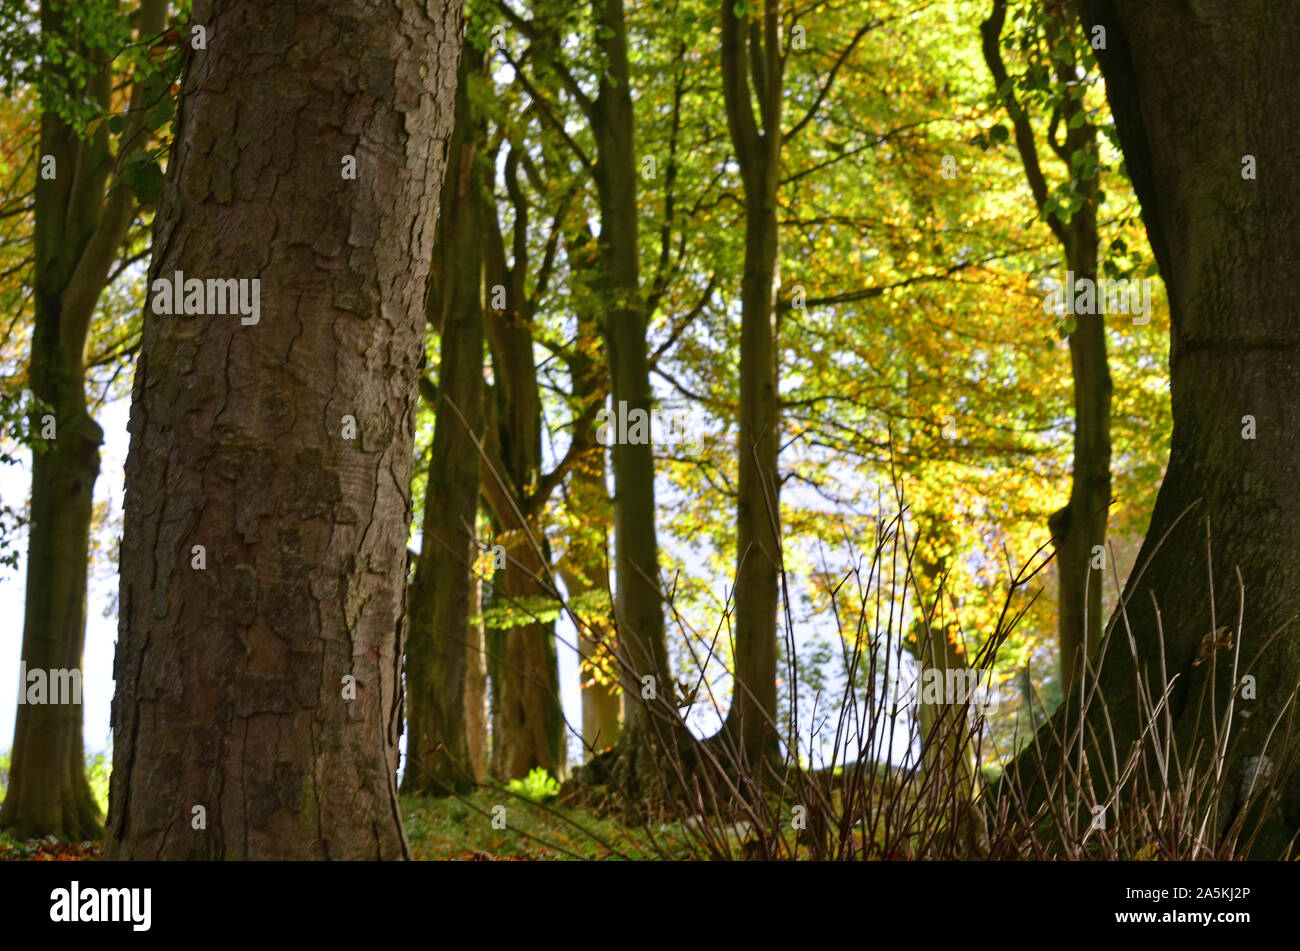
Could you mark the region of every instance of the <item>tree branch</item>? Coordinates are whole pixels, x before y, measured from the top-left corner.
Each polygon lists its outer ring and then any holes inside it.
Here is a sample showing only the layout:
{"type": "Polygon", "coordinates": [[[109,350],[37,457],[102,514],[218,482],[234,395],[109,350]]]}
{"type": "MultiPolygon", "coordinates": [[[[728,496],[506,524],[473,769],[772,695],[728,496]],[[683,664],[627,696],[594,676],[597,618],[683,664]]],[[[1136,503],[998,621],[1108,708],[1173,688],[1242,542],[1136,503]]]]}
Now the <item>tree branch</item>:
{"type": "MultiPolygon", "coordinates": [[[[1027,113],[1018,101],[1011,86],[1000,48],[1000,39],[1006,16],[1007,7],[1006,0],[994,0],[991,14],[981,25],[982,49],[984,58],[994,81],[996,92],[1013,124],[1015,140],[1029,186],[1040,216],[1045,212],[1048,195],[1048,185],[1040,164],[1033,131],[1027,113]]],[[[1046,222],[1063,246],[1069,240],[1063,224],[1050,215],[1045,215],[1046,222]]]]}

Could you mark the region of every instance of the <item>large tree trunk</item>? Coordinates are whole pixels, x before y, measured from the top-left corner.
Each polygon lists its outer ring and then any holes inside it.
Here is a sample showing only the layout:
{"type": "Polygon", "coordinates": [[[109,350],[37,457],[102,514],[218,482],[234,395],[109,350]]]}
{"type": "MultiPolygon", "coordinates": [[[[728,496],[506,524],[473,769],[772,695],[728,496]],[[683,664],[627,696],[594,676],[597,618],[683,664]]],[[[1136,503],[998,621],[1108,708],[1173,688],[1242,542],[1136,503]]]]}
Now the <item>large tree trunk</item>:
{"type": "Polygon", "coordinates": [[[485,126],[472,115],[468,85],[481,69],[483,56],[469,43],[463,50],[457,98],[455,127],[450,144],[430,286],[429,320],[440,329],[442,353],[436,399],[437,414],[426,488],[421,547],[410,592],[410,630],[407,647],[407,756],[402,788],[406,795],[430,795],[469,791],[475,784],[467,717],[468,650],[473,639],[471,620],[481,607],[474,602],[480,465],[478,447],[483,425],[483,190],[481,145],[485,126]]]}
{"type": "MultiPolygon", "coordinates": [[[[1289,178],[1300,157],[1300,85],[1277,67],[1300,57],[1294,12],[1269,0],[1244,0],[1228,9],[1171,0],[1080,2],[1084,27],[1105,26],[1107,47],[1098,53],[1128,167],[1170,297],[1173,434],[1170,459],[1145,541],[1124,595],[1127,616],[1117,621],[1116,641],[1103,660],[1101,685],[1122,750],[1140,724],[1126,634],[1132,631],[1140,664],[1158,696],[1161,667],[1179,680],[1170,699],[1186,768],[1194,735],[1206,756],[1214,735],[1207,718],[1221,710],[1234,689],[1232,653],[1215,657],[1213,632],[1226,625],[1237,642],[1238,573],[1244,581],[1244,614],[1240,629],[1241,671],[1277,631],[1282,633],[1249,672],[1258,679],[1254,699],[1238,695],[1232,722],[1233,752],[1226,772],[1238,801],[1251,787],[1254,767],[1282,767],[1278,736],[1264,752],[1270,728],[1300,681],[1300,651],[1294,635],[1295,604],[1300,600],[1300,495],[1300,451],[1294,422],[1300,383],[1300,261],[1294,224],[1300,217],[1300,195],[1289,178]],[[1242,177],[1246,154],[1258,161],[1258,180],[1242,177]],[[1215,702],[1198,703],[1212,677],[1215,702]],[[1255,439],[1242,439],[1248,415],[1254,423],[1255,439]],[[1207,542],[1213,547],[1213,584],[1207,560],[1207,542]]],[[[1267,805],[1273,819],[1259,849],[1276,854],[1300,825],[1300,785],[1293,771],[1278,801],[1267,805]]],[[[1220,816],[1231,819],[1231,800],[1220,816]]]]}
{"type": "MultiPolygon", "coordinates": [[[[55,160],[53,178],[38,176],[35,193],[35,314],[29,381],[36,403],[32,417],[33,432],[51,437],[47,446],[33,450],[25,608],[21,659],[31,671],[74,670],[81,675],[86,615],[89,539],[102,430],[88,413],[84,389],[86,345],[92,317],[135,210],[127,187],[105,195],[114,167],[106,126],[84,139],[45,103],[38,152],[55,160]],[[46,415],[53,417],[53,432],[46,426],[46,415]]],[[[79,696],[74,702],[22,703],[17,708],[11,766],[11,779],[0,815],[0,826],[22,837],[55,836],[79,841],[102,835],[102,820],[85,775],[82,708],[79,696]]],[[[86,96],[107,110],[115,77],[108,52],[78,46],[76,18],[56,4],[42,3],[41,27],[44,37],[59,37],[84,56],[94,71],[86,82],[86,96]]],[[[165,23],[166,2],[147,0],[141,5],[139,36],[146,39],[160,33],[165,23]]],[[[119,154],[140,146],[147,137],[138,90],[132,100],[138,109],[123,132],[119,154]]],[[[61,73],[74,90],[70,59],[46,66],[61,73]]]]}
{"type": "Polygon", "coordinates": [[[207,25],[208,49],[188,54],[168,176],[155,224],[151,281],[183,272],[186,278],[260,278],[260,320],[247,326],[239,316],[161,316],[148,307],[133,399],[126,485],[108,849],[111,858],[348,859],[407,857],[396,786],[414,404],[425,320],[423,298],[453,108],[460,33],[459,2],[377,5],[359,0],[319,0],[286,6],[229,0],[195,5],[194,20],[207,25]],[[344,177],[346,155],[355,155],[356,179],[344,177]],[[203,569],[193,546],[205,546],[203,569]]]}
{"type": "Polygon", "coordinates": [[[723,86],[732,144],[741,167],[745,198],[746,235],[743,276],[740,351],[737,526],[737,564],[734,603],[734,692],[721,735],[734,745],[734,753],[754,763],[777,752],[773,719],[776,713],[777,628],[781,563],[778,462],[780,415],[776,360],[777,346],[776,304],[779,233],[777,202],[780,176],[781,112],[783,65],[779,41],[780,5],[778,0],[765,2],[761,45],[750,26],[737,20],[732,2],[725,0],[722,5],[722,44],[723,86]],[[761,65],[763,79],[758,97],[761,125],[755,121],[748,77],[750,60],[761,65]]]}

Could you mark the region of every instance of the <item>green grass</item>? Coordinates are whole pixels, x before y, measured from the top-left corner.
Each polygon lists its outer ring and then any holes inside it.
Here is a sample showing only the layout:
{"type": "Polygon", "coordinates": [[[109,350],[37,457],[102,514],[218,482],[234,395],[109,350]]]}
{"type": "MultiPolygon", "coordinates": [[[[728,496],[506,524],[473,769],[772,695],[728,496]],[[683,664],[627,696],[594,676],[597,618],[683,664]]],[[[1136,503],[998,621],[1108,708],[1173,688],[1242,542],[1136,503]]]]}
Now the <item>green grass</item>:
{"type": "MultiPolygon", "coordinates": [[[[419,860],[554,860],[653,859],[662,857],[689,858],[679,827],[654,825],[657,848],[646,830],[627,827],[613,817],[600,815],[590,809],[559,804],[554,794],[558,787],[547,777],[534,776],[512,784],[513,789],[485,788],[463,797],[431,798],[402,798],[404,824],[414,857],[419,860]],[[493,828],[493,815],[504,817],[504,828],[493,828]],[[504,814],[493,811],[496,806],[504,807],[504,814]]],[[[60,856],[94,858],[98,848],[63,847],[41,842],[18,842],[0,833],[0,859],[47,859],[60,856]]],[[[87,757],[87,774],[94,795],[106,814],[111,756],[98,754],[87,757]]],[[[10,764],[10,753],[0,753],[0,802],[4,796],[10,764]]]]}
{"type": "MultiPolygon", "coordinates": [[[[601,817],[586,809],[557,805],[538,804],[523,800],[498,789],[483,789],[463,797],[402,799],[404,822],[414,857],[419,860],[461,859],[482,860],[651,859],[661,857],[647,831],[628,828],[612,817],[601,817]],[[493,828],[493,815],[504,816],[505,828],[493,828]],[[504,807],[504,814],[493,811],[496,806],[504,807]]],[[[655,826],[655,840],[669,857],[688,858],[679,829],[655,826]]]]}

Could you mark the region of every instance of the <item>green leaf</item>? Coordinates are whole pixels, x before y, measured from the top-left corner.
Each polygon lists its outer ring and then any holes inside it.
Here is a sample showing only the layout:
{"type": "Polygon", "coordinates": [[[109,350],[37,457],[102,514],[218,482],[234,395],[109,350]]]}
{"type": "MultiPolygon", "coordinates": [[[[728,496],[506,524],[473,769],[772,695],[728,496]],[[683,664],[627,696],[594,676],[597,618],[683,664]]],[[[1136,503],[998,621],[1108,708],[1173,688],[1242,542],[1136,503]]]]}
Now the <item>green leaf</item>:
{"type": "Polygon", "coordinates": [[[107,119],[107,125],[111,133],[115,135],[120,135],[125,126],[125,121],[123,117],[119,115],[113,115],[107,119]]]}
{"type": "Polygon", "coordinates": [[[1009,137],[1009,131],[1005,126],[999,123],[988,130],[988,138],[995,144],[1000,144],[1007,141],[1009,137]]]}
{"type": "Polygon", "coordinates": [[[157,102],[166,94],[170,84],[170,80],[167,74],[161,70],[154,70],[145,77],[141,84],[141,90],[146,102],[157,102]]]}
{"type": "Polygon", "coordinates": [[[128,175],[128,182],[132,190],[142,204],[152,204],[156,202],[160,195],[164,180],[163,172],[156,163],[143,163],[136,166],[128,175]]]}
{"type": "Polygon", "coordinates": [[[146,123],[151,130],[157,130],[166,124],[173,116],[175,109],[175,105],[171,97],[165,97],[152,107],[146,115],[146,123]]]}

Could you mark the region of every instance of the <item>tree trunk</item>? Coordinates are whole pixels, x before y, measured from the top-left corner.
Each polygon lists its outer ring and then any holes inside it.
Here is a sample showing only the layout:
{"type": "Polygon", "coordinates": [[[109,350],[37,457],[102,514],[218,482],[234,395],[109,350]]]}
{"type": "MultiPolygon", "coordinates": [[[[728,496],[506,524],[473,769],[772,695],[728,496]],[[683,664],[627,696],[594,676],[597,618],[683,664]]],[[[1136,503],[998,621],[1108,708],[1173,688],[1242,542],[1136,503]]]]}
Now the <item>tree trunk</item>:
{"type": "MultiPolygon", "coordinates": [[[[80,369],[65,367],[66,375],[53,371],[59,382],[52,385],[48,377],[36,386],[36,365],[48,373],[59,360],[46,349],[52,335],[38,324],[33,362],[33,391],[52,411],[60,429],[46,450],[34,450],[22,659],[28,671],[81,670],[85,627],[89,536],[102,430],[86,412],[80,369]]],[[[50,835],[78,842],[102,835],[102,819],[85,774],[81,699],[49,697],[42,703],[21,703],[17,708],[10,783],[0,817],[0,826],[21,839],[50,835]]],[[[20,682],[20,694],[28,687],[20,682]]]]}
{"type": "MultiPolygon", "coordinates": [[[[1294,222],[1300,219],[1300,196],[1288,175],[1300,159],[1300,86],[1277,65],[1297,61],[1300,45],[1292,11],[1267,0],[1244,0],[1225,13],[1169,0],[1080,2],[1084,27],[1104,26],[1107,46],[1098,52],[1126,161],[1170,298],[1173,436],[1169,464],[1137,563],[1124,593],[1127,610],[1102,665],[1101,685],[1121,750],[1140,727],[1127,634],[1131,629],[1142,671],[1160,687],[1160,668],[1179,678],[1170,700],[1181,748],[1188,761],[1194,735],[1206,756],[1214,734],[1207,718],[1221,710],[1234,689],[1232,655],[1213,650],[1218,625],[1228,626],[1244,669],[1257,679],[1254,698],[1236,697],[1228,772],[1238,805],[1254,778],[1253,768],[1282,767],[1278,736],[1265,752],[1266,737],[1300,681],[1300,651],[1293,633],[1300,583],[1296,542],[1300,535],[1300,454],[1294,422],[1300,383],[1300,266],[1294,222]],[[1238,569],[1244,581],[1244,614],[1237,637],[1238,569]],[[1258,179],[1245,178],[1247,154],[1258,163],[1258,179]],[[1244,668],[1279,629],[1261,662],[1244,668]],[[1198,702],[1208,682],[1214,686],[1213,702],[1198,702]],[[1207,562],[1207,544],[1212,547],[1213,572],[1207,562]]],[[[1278,801],[1265,803],[1272,820],[1258,846],[1263,854],[1278,854],[1300,824],[1300,784],[1292,770],[1278,801]]]]}
{"type": "Polygon", "coordinates": [[[402,788],[406,795],[431,795],[470,791],[475,785],[467,716],[468,653],[471,648],[471,616],[481,609],[474,601],[480,465],[478,446],[483,427],[483,190],[481,145],[485,128],[471,113],[468,85],[481,69],[482,55],[469,43],[462,53],[454,129],[450,144],[430,285],[429,318],[441,331],[442,356],[436,406],[437,414],[426,489],[421,548],[410,593],[410,631],[407,648],[406,677],[408,715],[407,756],[402,788]]]}
{"type": "MultiPolygon", "coordinates": [[[[596,179],[601,225],[597,247],[603,271],[599,287],[606,309],[604,332],[614,408],[649,413],[652,403],[646,335],[647,318],[639,281],[635,124],[631,98],[627,31],[622,0],[601,0],[595,5],[601,20],[597,41],[607,66],[602,70],[592,124],[598,152],[596,179]]],[[[655,522],[655,470],[652,444],[617,440],[613,447],[616,596],[614,610],[623,681],[624,741],[629,787],[652,787],[662,779],[653,757],[664,741],[663,716],[671,717],[671,677],[665,638],[655,522]]]]}
{"type": "Polygon", "coordinates": [[[472,581],[474,601],[478,616],[471,626],[466,661],[467,669],[465,693],[466,699],[466,728],[470,759],[476,782],[485,782],[489,776],[489,719],[485,632],[482,614],[483,602],[483,582],[476,574],[472,581]]]}
{"type": "MultiPolygon", "coordinates": [[[[1079,664],[1084,657],[1095,663],[1102,636],[1102,589],[1106,573],[1105,544],[1110,493],[1110,423],[1111,381],[1107,365],[1104,319],[1099,316],[1079,316],[1077,329],[1068,336],[1074,387],[1074,433],[1071,492],[1067,505],[1050,516],[1049,526],[1056,557],[1059,589],[1058,630],[1062,683],[1068,685],[1080,675],[1079,664]]],[[[1093,228],[1090,260],[1075,261],[1075,276],[1096,280],[1096,232],[1093,228]]],[[[1077,257],[1088,258],[1086,251],[1077,257]]]]}
{"type": "MultiPolygon", "coordinates": [[[[86,410],[84,355],[92,317],[135,210],[130,191],[124,187],[105,195],[114,167],[106,126],[84,139],[46,103],[42,114],[39,153],[54,158],[53,178],[38,175],[35,193],[35,312],[29,380],[36,403],[32,416],[33,433],[51,436],[46,447],[33,449],[25,608],[21,657],[28,671],[72,670],[81,676],[85,629],[89,540],[102,430],[86,410]]],[[[9,785],[0,814],[0,826],[23,838],[50,835],[69,840],[97,839],[102,833],[102,819],[85,774],[82,706],[78,696],[74,702],[22,703],[17,708],[9,785]]],[[[95,69],[86,81],[86,96],[107,110],[114,80],[110,56],[102,50],[78,47],[76,19],[55,4],[42,4],[41,27],[44,37],[61,37],[95,69]]],[[[131,101],[139,109],[123,131],[118,155],[141,145],[147,136],[138,87],[131,101]]],[[[139,36],[150,37],[163,30],[166,2],[147,0],[141,5],[139,36]]],[[[61,73],[73,92],[75,81],[67,61],[46,66],[61,73]]]]}
{"type": "MultiPolygon", "coordinates": [[[[571,600],[606,589],[608,576],[604,531],[599,528],[593,533],[591,523],[604,527],[609,500],[606,488],[604,450],[598,446],[586,453],[575,466],[570,485],[567,504],[572,511],[583,513],[583,524],[574,527],[561,571],[571,600]]],[[[615,647],[613,632],[595,611],[584,616],[589,626],[578,631],[583,748],[592,753],[607,750],[617,743],[621,734],[621,700],[617,686],[619,677],[617,663],[611,655],[615,647]]]]}
{"type": "MultiPolygon", "coordinates": [[[[498,607],[524,617],[551,597],[551,569],[544,522],[548,494],[538,490],[542,479],[542,406],[537,374],[532,322],[534,303],[528,295],[528,208],[518,182],[519,154],[512,150],[504,164],[504,173],[515,212],[512,259],[508,266],[500,222],[495,216],[490,220],[486,278],[494,297],[504,289],[504,307],[492,307],[486,317],[495,383],[489,393],[492,405],[487,443],[493,469],[482,478],[484,495],[505,549],[505,564],[493,580],[498,607]]],[[[565,771],[564,726],[553,621],[533,620],[493,631],[489,637],[493,683],[492,773],[502,779],[522,778],[538,767],[558,777],[565,771]]]]}
{"type": "Polygon", "coordinates": [[[782,61],[779,45],[780,3],[770,0],[764,6],[763,43],[736,17],[732,2],[722,4],[722,35],[723,87],[732,142],[742,173],[745,198],[746,234],[743,277],[740,351],[737,526],[737,564],[734,603],[735,626],[732,700],[721,735],[751,764],[777,752],[776,712],[777,620],[780,598],[781,553],[778,462],[780,417],[776,359],[779,228],[777,216],[781,135],[782,61]],[[763,79],[758,97],[762,129],[754,118],[748,74],[750,62],[761,63],[763,79]]]}
{"type": "MultiPolygon", "coordinates": [[[[495,672],[494,681],[495,698],[492,751],[492,773],[500,779],[522,778],[538,767],[558,778],[564,775],[564,722],[560,705],[558,673],[553,621],[519,624],[494,633],[495,672]]],[[[498,596],[505,605],[534,602],[547,595],[548,566],[521,530],[504,533],[507,567],[499,576],[498,596]]],[[[540,538],[538,522],[531,522],[530,529],[535,538],[540,538]]]]}
{"type": "Polygon", "coordinates": [[[134,390],[127,466],[108,855],[114,859],[406,858],[396,784],[414,404],[425,317],[422,305],[452,114],[460,35],[460,5],[454,0],[384,6],[353,0],[274,5],[231,0],[220,5],[197,2],[193,19],[207,25],[207,51],[189,51],[166,184],[155,223],[150,297],[134,390]],[[161,316],[155,279],[260,279],[260,311],[253,325],[240,316],[161,316]]]}
{"type": "MultiPolygon", "coordinates": [[[[605,447],[590,439],[573,465],[564,508],[568,516],[566,550],[560,569],[571,600],[609,590],[609,528],[612,505],[608,491],[605,447]]],[[[618,744],[622,734],[622,699],[618,686],[621,679],[614,626],[609,623],[608,604],[600,611],[588,611],[583,618],[589,626],[578,631],[583,749],[588,753],[604,752],[618,744]]],[[[567,362],[573,383],[574,402],[585,411],[591,407],[604,407],[609,393],[608,377],[599,357],[601,313],[580,303],[576,315],[578,333],[567,362]]],[[[588,285],[598,278],[600,264],[595,239],[581,214],[570,217],[565,235],[566,253],[577,283],[588,285]]],[[[591,302],[584,294],[578,301],[591,302]]]]}
{"type": "MultiPolygon", "coordinates": [[[[1058,647],[1063,684],[1070,685],[1078,674],[1082,658],[1095,661],[1102,636],[1101,595],[1105,573],[1104,551],[1110,495],[1110,410],[1112,386],[1108,368],[1104,316],[1077,314],[1075,330],[1068,335],[1074,396],[1074,429],[1071,488],[1068,503],[1048,518],[1058,577],[1058,647]]],[[[1012,90],[999,45],[1007,11],[1007,0],[995,0],[990,17],[981,24],[984,58],[1014,129],[1014,138],[1035,204],[1061,246],[1067,270],[1075,275],[1075,283],[1096,281],[1098,268],[1098,176],[1084,179],[1070,158],[1079,152],[1097,157],[1097,129],[1086,116],[1082,100],[1072,93],[1079,88],[1076,45],[1079,40],[1063,0],[1052,0],[1047,9],[1047,44],[1054,61],[1054,76],[1061,99],[1060,124],[1065,130],[1061,145],[1049,135],[1051,146],[1072,171],[1072,186],[1083,202],[1068,222],[1060,220],[1048,206],[1049,186],[1038,157],[1038,149],[1029,116],[1012,90]]]]}
{"type": "Polygon", "coordinates": [[[928,626],[922,618],[918,623],[918,642],[915,654],[919,679],[918,688],[917,719],[922,749],[920,769],[922,777],[921,789],[935,818],[950,812],[954,817],[970,806],[976,791],[976,739],[969,711],[980,706],[980,695],[952,693],[947,688],[960,682],[963,686],[971,684],[978,671],[967,677],[970,670],[967,657],[958,653],[945,630],[928,626]],[[944,685],[944,692],[937,702],[927,695],[926,677],[935,678],[944,685]]]}

